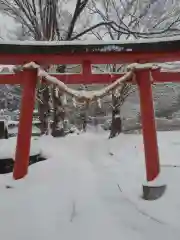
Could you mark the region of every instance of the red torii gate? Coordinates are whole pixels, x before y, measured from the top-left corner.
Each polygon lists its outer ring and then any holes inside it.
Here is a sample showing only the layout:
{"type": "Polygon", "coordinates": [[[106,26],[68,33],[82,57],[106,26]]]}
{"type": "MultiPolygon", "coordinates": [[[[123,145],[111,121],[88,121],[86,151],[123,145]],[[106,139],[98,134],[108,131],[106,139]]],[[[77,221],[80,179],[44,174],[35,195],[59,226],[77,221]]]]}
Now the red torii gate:
{"type": "MultiPolygon", "coordinates": [[[[83,69],[81,74],[55,74],[54,76],[67,84],[78,84],[82,83],[87,84],[100,83],[98,84],[110,83],[123,75],[119,74],[93,74],[91,70],[91,64],[138,63],[176,61],[180,59],[180,38],[166,38],[165,40],[157,39],[150,42],[148,40],[132,42],[130,41],[123,42],[117,41],[105,42],[97,41],[92,43],[88,43],[80,41],[68,42],[9,42],[0,42],[0,64],[21,65],[30,62],[37,62],[41,65],[60,64],[81,64],[83,69]]],[[[152,181],[159,175],[160,171],[159,158],[155,123],[151,85],[151,81],[149,71],[151,72],[154,82],[180,82],[180,73],[174,72],[160,72],[157,68],[156,70],[146,69],[136,70],[136,79],[139,87],[143,135],[145,156],[147,181],[152,181]]],[[[0,84],[22,84],[23,90],[21,104],[20,122],[18,132],[14,171],[13,176],[16,180],[24,177],[27,173],[29,161],[30,142],[32,127],[32,120],[35,97],[35,91],[37,80],[37,69],[25,69],[24,71],[13,74],[6,74],[0,75],[0,84]]]]}

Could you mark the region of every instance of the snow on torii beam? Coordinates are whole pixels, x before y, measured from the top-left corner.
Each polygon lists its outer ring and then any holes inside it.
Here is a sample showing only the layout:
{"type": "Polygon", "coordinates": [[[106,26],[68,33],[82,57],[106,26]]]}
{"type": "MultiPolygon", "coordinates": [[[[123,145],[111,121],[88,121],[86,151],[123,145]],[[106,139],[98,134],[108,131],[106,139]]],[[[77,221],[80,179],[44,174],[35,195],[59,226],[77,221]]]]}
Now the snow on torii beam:
{"type": "Polygon", "coordinates": [[[175,61],[180,60],[180,37],[170,37],[163,39],[143,40],[127,41],[123,42],[119,41],[111,41],[107,42],[103,41],[67,41],[55,42],[37,41],[39,42],[20,41],[0,42],[0,64],[9,64],[13,65],[22,64],[29,62],[37,62],[40,64],[80,64],[87,60],[91,62],[91,64],[103,64],[122,63],[129,62],[127,63],[136,62],[142,63],[147,62],[160,62],[175,61]]]}

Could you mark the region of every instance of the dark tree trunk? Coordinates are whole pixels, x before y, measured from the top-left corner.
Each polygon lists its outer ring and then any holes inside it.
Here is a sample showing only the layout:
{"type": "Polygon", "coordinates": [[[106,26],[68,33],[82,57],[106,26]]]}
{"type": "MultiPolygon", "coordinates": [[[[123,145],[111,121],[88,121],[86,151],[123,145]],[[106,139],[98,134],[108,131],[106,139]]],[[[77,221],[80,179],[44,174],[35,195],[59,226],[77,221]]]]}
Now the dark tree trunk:
{"type": "Polygon", "coordinates": [[[49,102],[50,98],[49,87],[45,84],[42,83],[38,93],[39,97],[41,101],[38,105],[39,116],[40,124],[40,130],[42,135],[44,134],[48,134],[48,123],[50,111],[50,106],[49,102]]]}
{"type": "Polygon", "coordinates": [[[8,139],[8,130],[5,123],[5,120],[1,120],[0,123],[0,139],[8,139]]]}
{"type": "Polygon", "coordinates": [[[118,135],[122,132],[122,121],[119,113],[113,110],[112,117],[111,129],[109,138],[112,138],[118,135]]]}
{"type": "Polygon", "coordinates": [[[120,114],[119,97],[120,96],[117,96],[113,95],[112,98],[113,109],[112,112],[112,120],[110,134],[109,138],[113,138],[118,135],[122,132],[122,122],[120,114]]]}
{"type": "Polygon", "coordinates": [[[60,137],[65,135],[64,127],[65,111],[65,110],[62,103],[60,94],[57,95],[56,92],[56,86],[54,86],[53,93],[53,107],[54,107],[53,111],[53,115],[52,132],[52,136],[55,137],[60,137]]]}
{"type": "MultiPolygon", "coordinates": [[[[87,128],[88,112],[89,107],[89,103],[87,102],[82,104],[81,104],[77,110],[75,111],[78,111],[79,118],[79,122],[80,124],[79,129],[84,132],[86,132],[87,128]]],[[[87,87],[84,85],[82,85],[79,89],[80,91],[85,90],[87,90],[87,87]]]]}
{"type": "MultiPolygon", "coordinates": [[[[62,97],[60,91],[59,93],[59,89],[57,92],[56,86],[53,86],[52,96],[53,104],[53,115],[52,132],[52,136],[57,137],[65,136],[64,125],[65,115],[65,109],[64,109],[61,97],[62,97]]],[[[66,68],[66,66],[64,65],[59,65],[57,69],[57,72],[64,73],[66,68]]]]}
{"type": "Polygon", "coordinates": [[[84,132],[86,132],[87,126],[87,116],[85,111],[81,116],[82,126],[83,133],[84,132]]]}

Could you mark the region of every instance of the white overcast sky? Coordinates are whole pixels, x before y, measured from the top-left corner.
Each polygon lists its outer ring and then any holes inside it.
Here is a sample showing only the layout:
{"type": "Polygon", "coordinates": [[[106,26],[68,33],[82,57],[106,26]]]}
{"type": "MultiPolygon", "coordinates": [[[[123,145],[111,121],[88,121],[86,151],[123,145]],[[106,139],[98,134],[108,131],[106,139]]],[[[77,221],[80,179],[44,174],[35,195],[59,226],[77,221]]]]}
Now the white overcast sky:
{"type": "MultiPolygon", "coordinates": [[[[12,18],[1,13],[0,14],[0,37],[4,39],[2,40],[11,40],[13,36],[13,32],[15,31],[17,24],[12,18]]],[[[66,9],[71,12],[75,12],[74,11],[76,4],[76,0],[64,0],[64,5],[62,6],[66,9]]]]}
{"type": "Polygon", "coordinates": [[[16,25],[13,19],[9,17],[2,14],[0,14],[0,37],[1,37],[5,40],[9,39],[10,34],[13,33],[14,29],[15,31],[16,25]]]}

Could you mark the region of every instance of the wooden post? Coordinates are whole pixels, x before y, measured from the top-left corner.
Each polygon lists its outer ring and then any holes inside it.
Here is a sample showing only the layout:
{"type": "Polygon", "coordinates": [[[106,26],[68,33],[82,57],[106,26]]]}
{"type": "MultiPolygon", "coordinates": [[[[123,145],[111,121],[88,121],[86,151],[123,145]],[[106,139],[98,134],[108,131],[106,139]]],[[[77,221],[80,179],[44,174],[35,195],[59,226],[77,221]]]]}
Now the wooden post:
{"type": "Polygon", "coordinates": [[[92,73],[91,66],[91,62],[87,60],[85,61],[83,61],[82,66],[83,70],[82,68],[82,74],[84,78],[84,82],[87,82],[85,81],[90,82],[91,81],[92,73]]]}
{"type": "Polygon", "coordinates": [[[143,134],[144,146],[145,155],[146,167],[146,171],[147,181],[151,181],[155,179],[158,175],[160,171],[159,159],[158,148],[156,130],[154,112],[153,101],[151,83],[150,75],[150,71],[149,69],[145,69],[143,70],[137,70],[136,74],[138,86],[139,86],[140,97],[141,113],[141,117],[143,134]]]}
{"type": "Polygon", "coordinates": [[[29,158],[30,147],[32,131],[32,122],[34,106],[35,98],[35,92],[37,80],[37,69],[26,69],[22,72],[23,84],[23,90],[21,104],[20,120],[19,124],[17,142],[15,160],[13,176],[15,180],[23,178],[27,173],[28,172],[29,158]]]}

